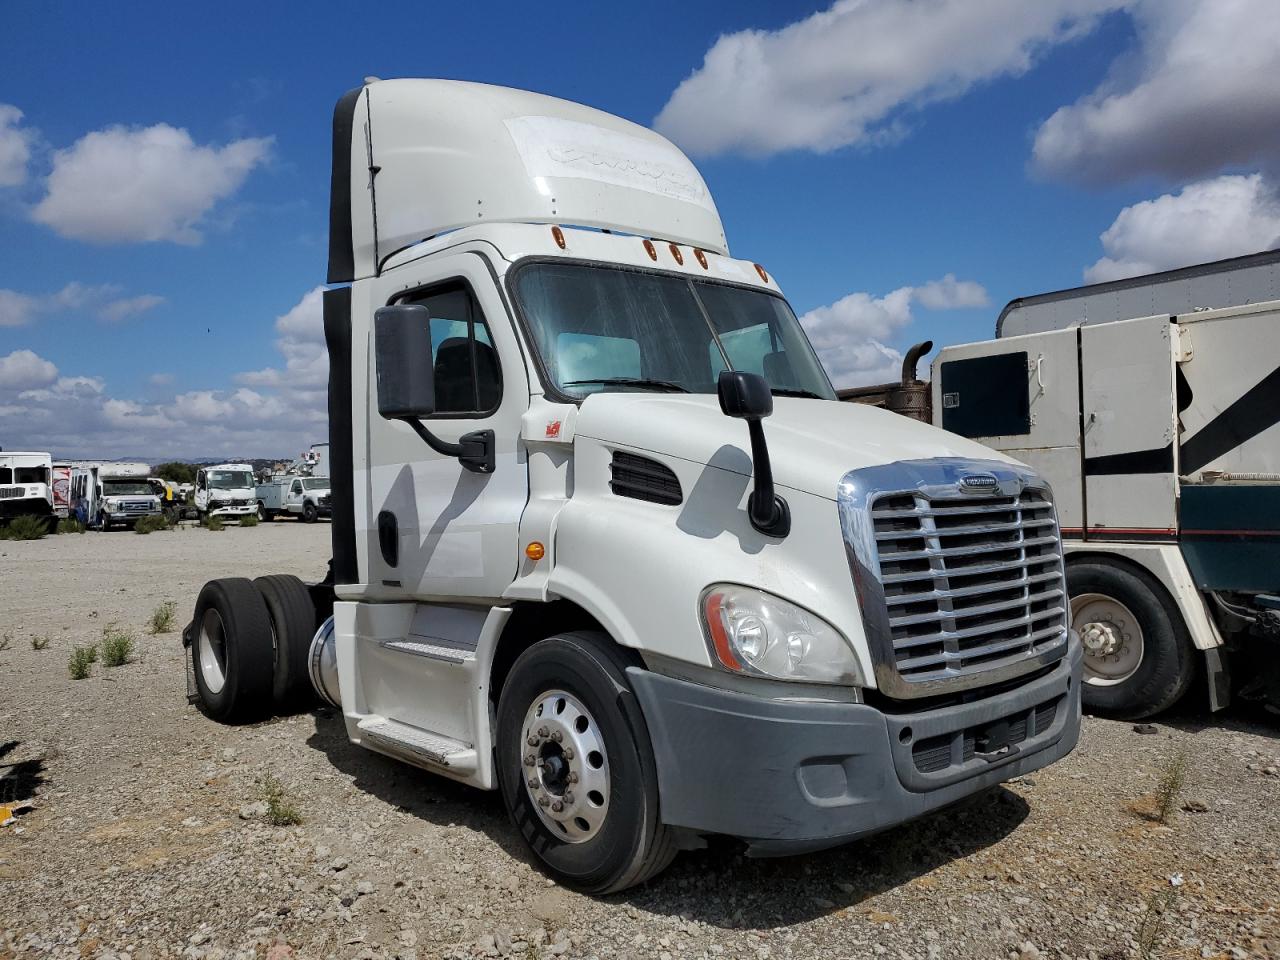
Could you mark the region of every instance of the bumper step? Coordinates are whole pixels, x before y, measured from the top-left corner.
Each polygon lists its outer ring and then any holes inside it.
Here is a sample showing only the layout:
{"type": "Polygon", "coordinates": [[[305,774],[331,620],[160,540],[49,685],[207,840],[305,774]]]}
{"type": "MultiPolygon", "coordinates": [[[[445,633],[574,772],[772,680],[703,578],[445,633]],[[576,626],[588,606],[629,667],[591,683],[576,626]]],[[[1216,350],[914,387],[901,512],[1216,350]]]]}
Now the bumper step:
{"type": "Polygon", "coordinates": [[[467,776],[475,773],[478,761],[476,750],[466,743],[380,717],[370,717],[359,722],[358,728],[371,747],[394,753],[410,761],[447,769],[454,775],[467,776]]]}

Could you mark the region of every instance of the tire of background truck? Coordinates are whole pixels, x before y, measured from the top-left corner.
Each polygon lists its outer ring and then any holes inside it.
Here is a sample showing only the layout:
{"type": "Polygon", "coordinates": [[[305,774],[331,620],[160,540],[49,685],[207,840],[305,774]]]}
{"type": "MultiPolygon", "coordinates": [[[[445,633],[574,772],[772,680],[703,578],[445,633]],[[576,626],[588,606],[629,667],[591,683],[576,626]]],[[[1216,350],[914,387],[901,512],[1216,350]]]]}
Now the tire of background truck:
{"type": "Polygon", "coordinates": [[[304,501],[302,517],[305,523],[316,523],[318,516],[318,512],[316,507],[313,503],[304,501]]]}
{"type": "Polygon", "coordinates": [[[663,870],[677,853],[673,834],[659,820],[656,767],[646,726],[633,697],[620,694],[630,689],[624,669],[632,663],[604,634],[584,631],[561,634],[535,643],[517,658],[501,691],[497,715],[497,766],[503,799],[512,820],[533,854],[558,882],[591,894],[613,893],[641,883],[663,870]]]}
{"type": "Polygon", "coordinates": [[[260,522],[269,522],[273,520],[275,516],[275,511],[267,509],[262,501],[258,501],[257,514],[260,522]]]}
{"type": "Polygon", "coordinates": [[[308,671],[308,657],[311,643],[316,631],[316,611],[309,590],[298,578],[290,575],[270,575],[255,579],[254,584],[266,604],[270,620],[274,645],[274,659],[272,696],[277,712],[295,712],[311,704],[314,698],[308,671]]]}
{"type": "Polygon", "coordinates": [[[208,582],[201,591],[196,604],[191,649],[193,672],[201,706],[212,719],[225,723],[242,723],[263,719],[271,714],[273,703],[273,653],[271,620],[263,596],[251,581],[245,578],[225,578],[208,582]]]}
{"type": "Polygon", "coordinates": [[[1172,707],[1188,690],[1196,671],[1196,652],[1177,608],[1158,582],[1143,571],[1097,558],[1067,565],[1067,584],[1071,601],[1072,627],[1079,633],[1085,649],[1082,700],[1087,711],[1123,719],[1144,719],[1172,707]]]}

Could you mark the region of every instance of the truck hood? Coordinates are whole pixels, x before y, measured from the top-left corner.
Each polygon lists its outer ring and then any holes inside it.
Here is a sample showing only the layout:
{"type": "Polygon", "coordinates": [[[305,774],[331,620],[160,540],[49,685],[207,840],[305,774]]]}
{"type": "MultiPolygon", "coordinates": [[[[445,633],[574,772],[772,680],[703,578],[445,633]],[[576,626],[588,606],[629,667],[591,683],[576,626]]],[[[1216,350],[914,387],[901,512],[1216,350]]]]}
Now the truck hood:
{"type": "MultiPolygon", "coordinates": [[[[1008,457],[978,443],[885,410],[861,404],[777,396],[772,416],[762,421],[776,484],[834,500],[840,480],[850,470],[900,461],[949,457],[1013,462],[1008,457]]],[[[576,436],[678,458],[750,476],[752,468],[747,424],[723,415],[715,395],[600,393],[588,396],[581,405],[575,425],[576,436]]]]}

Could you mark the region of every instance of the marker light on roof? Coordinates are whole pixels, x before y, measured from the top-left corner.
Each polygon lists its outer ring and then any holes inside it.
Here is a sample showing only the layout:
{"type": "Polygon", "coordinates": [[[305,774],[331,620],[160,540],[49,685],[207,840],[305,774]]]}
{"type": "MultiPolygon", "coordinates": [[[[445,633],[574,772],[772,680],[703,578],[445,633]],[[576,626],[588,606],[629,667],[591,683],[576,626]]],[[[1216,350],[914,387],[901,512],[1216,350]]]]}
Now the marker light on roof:
{"type": "Polygon", "coordinates": [[[753,266],[763,282],[768,283],[769,279],[768,275],[765,270],[760,264],[757,263],[753,266]]]}
{"type": "Polygon", "coordinates": [[[676,261],[678,265],[683,265],[683,256],[678,246],[674,243],[670,243],[669,247],[673,257],[676,261]]]}
{"type": "Polygon", "coordinates": [[[651,240],[645,239],[643,242],[644,248],[652,260],[657,261],[657,256],[656,249],[651,240]]]}
{"type": "Polygon", "coordinates": [[[700,265],[704,269],[708,269],[708,260],[703,250],[699,248],[695,248],[694,253],[695,253],[695,257],[700,265]]]}
{"type": "Polygon", "coordinates": [[[552,226],[552,235],[558,246],[562,250],[566,248],[566,241],[563,232],[559,226],[552,226]]]}

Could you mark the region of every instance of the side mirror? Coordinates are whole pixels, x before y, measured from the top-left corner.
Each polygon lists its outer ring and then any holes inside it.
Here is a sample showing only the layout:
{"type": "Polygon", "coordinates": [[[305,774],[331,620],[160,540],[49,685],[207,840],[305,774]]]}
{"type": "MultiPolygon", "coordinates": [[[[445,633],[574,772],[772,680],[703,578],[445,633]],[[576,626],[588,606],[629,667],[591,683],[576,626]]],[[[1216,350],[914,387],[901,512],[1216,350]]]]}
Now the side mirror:
{"type": "Polygon", "coordinates": [[[380,308],[375,312],[374,329],[378,411],[382,418],[396,420],[420,419],[435,413],[434,373],[430,328],[430,313],[424,305],[399,304],[380,308]]]}
{"type": "Polygon", "coordinates": [[[413,304],[399,304],[380,308],[374,314],[374,343],[379,415],[386,419],[403,421],[435,451],[445,456],[457,457],[464,468],[473,472],[487,474],[495,470],[495,435],[493,430],[479,430],[462,435],[455,444],[434,436],[420,421],[435,412],[434,369],[430,329],[430,313],[425,306],[413,304]]]}
{"type": "Polygon", "coordinates": [[[773,399],[769,383],[761,376],[743,371],[733,371],[725,370],[719,376],[717,387],[720,405],[723,413],[728,416],[741,419],[758,420],[771,415],[773,411],[773,399]]]}
{"type": "Polygon", "coordinates": [[[725,415],[747,421],[752,450],[754,489],[748,501],[748,514],[753,528],[764,534],[780,538],[787,536],[790,530],[790,516],[788,502],[774,492],[770,458],[761,420],[773,413],[773,398],[769,384],[762,376],[748,372],[727,370],[720,373],[717,384],[720,406],[725,415]]]}

